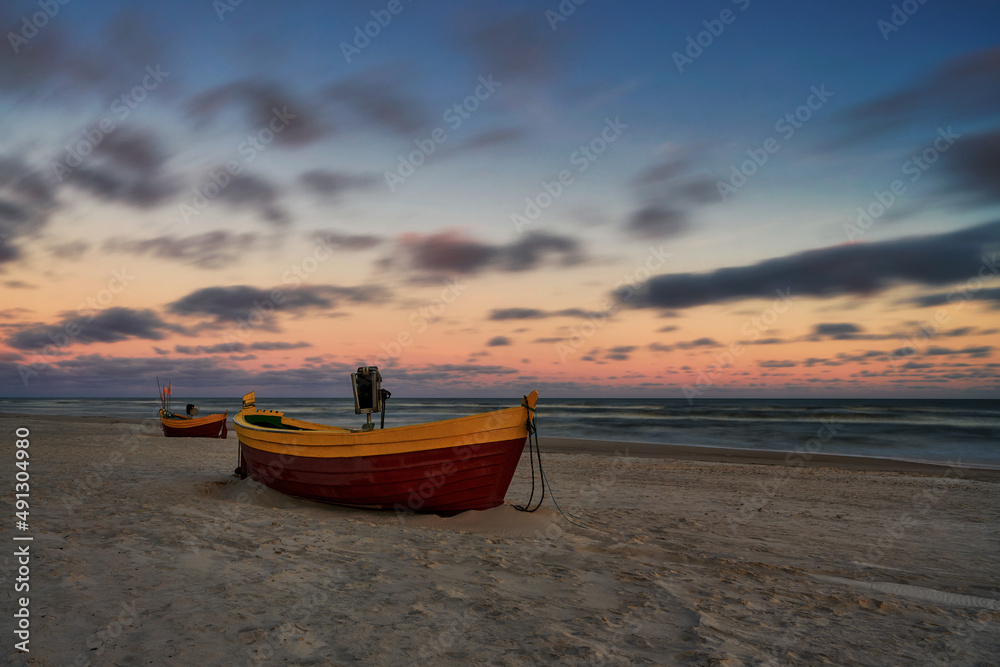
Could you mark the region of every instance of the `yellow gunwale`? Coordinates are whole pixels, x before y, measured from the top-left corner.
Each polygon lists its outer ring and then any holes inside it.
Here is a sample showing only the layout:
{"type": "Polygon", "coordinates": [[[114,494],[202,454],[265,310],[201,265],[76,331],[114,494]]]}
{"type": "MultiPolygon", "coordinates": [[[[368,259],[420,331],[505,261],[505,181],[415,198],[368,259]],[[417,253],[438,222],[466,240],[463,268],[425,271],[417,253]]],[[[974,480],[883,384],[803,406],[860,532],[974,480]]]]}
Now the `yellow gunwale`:
{"type": "Polygon", "coordinates": [[[220,421],[220,417],[224,419],[228,417],[228,409],[223,413],[217,413],[191,419],[177,418],[169,418],[164,415],[164,410],[161,409],[160,414],[161,422],[173,428],[192,428],[211,423],[216,421],[220,421]]]}
{"type": "MultiPolygon", "coordinates": [[[[358,431],[285,417],[283,412],[257,409],[250,398],[250,404],[233,417],[240,442],[257,450],[283,455],[322,458],[346,458],[417,452],[450,447],[472,446],[527,437],[527,421],[534,416],[524,405],[495,411],[435,422],[362,431],[358,431]],[[280,430],[251,424],[244,418],[252,413],[281,418],[282,423],[304,429],[299,431],[280,430]]],[[[532,392],[527,398],[528,405],[533,409],[537,400],[537,392],[532,392]]]]}

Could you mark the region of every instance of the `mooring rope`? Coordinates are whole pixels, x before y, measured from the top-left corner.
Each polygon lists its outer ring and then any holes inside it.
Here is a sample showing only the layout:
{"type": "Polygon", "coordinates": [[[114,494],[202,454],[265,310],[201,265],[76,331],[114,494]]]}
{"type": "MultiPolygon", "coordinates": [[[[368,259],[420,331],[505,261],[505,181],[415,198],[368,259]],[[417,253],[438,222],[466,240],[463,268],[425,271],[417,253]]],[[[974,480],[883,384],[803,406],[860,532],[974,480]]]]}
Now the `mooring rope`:
{"type": "Polygon", "coordinates": [[[534,410],[527,402],[527,398],[525,396],[522,404],[530,412],[526,423],[528,434],[529,460],[531,467],[531,478],[532,484],[531,491],[528,502],[524,506],[514,505],[515,509],[524,512],[535,512],[541,505],[544,500],[545,492],[545,486],[543,482],[541,492],[541,497],[536,505],[532,509],[531,505],[535,492],[535,481],[534,460],[537,455],[539,463],[539,473],[542,473],[540,453],[537,440],[537,431],[534,422],[533,416],[534,410]],[[534,435],[534,454],[532,448],[532,438],[534,435]]]}
{"type": "Polygon", "coordinates": [[[554,506],[568,523],[587,530],[595,530],[571,520],[561,508],[556,500],[550,484],[544,473],[538,439],[537,425],[534,418],[535,409],[528,405],[527,397],[524,397],[523,404],[529,411],[529,416],[527,421],[529,452],[529,459],[531,463],[532,477],[532,487],[529,499],[525,506],[514,505],[515,509],[525,512],[536,512],[544,500],[547,487],[554,506]],[[535,491],[534,458],[538,459],[538,468],[541,485],[541,496],[534,508],[530,507],[535,491]],[[532,437],[534,438],[534,455],[533,459],[531,447],[532,437]]]}

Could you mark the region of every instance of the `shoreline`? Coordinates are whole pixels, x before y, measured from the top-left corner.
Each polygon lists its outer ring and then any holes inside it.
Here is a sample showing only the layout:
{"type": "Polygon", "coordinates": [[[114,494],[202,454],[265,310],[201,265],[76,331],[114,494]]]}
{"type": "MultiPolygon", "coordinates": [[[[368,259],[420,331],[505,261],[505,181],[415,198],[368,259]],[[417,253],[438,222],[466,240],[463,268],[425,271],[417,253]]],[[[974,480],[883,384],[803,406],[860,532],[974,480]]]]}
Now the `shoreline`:
{"type": "MultiPolygon", "coordinates": [[[[943,475],[989,482],[1000,482],[1000,468],[972,465],[956,465],[945,462],[921,461],[817,452],[746,449],[695,445],[684,445],[612,440],[598,440],[546,436],[538,439],[543,453],[609,455],[622,454],[630,457],[705,462],[796,467],[821,467],[850,470],[905,473],[938,476],[943,475]]],[[[121,418],[44,414],[0,414],[0,420],[34,420],[63,423],[74,422],[97,424],[141,424],[150,420],[159,421],[158,417],[138,418],[121,418]]],[[[228,422],[232,431],[232,418],[228,422]]]]}
{"type": "Polygon", "coordinates": [[[889,472],[955,476],[975,480],[1000,482],[1000,468],[958,465],[850,455],[814,453],[798,451],[760,450],[704,446],[592,440],[570,438],[540,437],[539,442],[543,453],[590,454],[612,455],[618,453],[633,457],[740,464],[798,467],[820,467],[877,472],[889,472]]]}

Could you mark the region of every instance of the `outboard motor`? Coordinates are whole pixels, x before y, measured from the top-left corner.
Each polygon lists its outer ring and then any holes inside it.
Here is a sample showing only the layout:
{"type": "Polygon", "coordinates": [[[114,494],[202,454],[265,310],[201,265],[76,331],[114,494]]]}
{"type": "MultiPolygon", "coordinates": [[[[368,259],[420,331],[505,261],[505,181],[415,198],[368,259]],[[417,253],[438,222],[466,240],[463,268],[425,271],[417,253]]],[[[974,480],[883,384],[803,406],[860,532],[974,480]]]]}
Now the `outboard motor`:
{"type": "Polygon", "coordinates": [[[362,426],[362,430],[372,430],[374,426],[371,419],[371,413],[382,412],[382,425],[384,429],[384,414],[385,400],[390,396],[390,392],[381,388],[382,377],[376,365],[368,367],[359,367],[356,373],[351,375],[355,404],[355,414],[367,414],[367,422],[362,426]]]}

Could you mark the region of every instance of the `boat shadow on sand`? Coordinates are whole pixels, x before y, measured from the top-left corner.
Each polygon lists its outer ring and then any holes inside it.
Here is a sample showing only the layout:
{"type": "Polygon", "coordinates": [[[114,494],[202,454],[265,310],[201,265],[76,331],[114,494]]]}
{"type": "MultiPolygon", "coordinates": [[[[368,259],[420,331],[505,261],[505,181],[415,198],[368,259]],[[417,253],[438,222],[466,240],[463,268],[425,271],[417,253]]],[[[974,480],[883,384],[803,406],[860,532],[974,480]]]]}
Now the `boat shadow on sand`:
{"type": "Polygon", "coordinates": [[[379,525],[395,525],[405,528],[430,529],[480,534],[497,537],[545,537],[554,539],[563,534],[562,520],[557,512],[543,507],[532,513],[519,512],[513,505],[505,503],[488,510],[470,510],[450,516],[410,512],[398,512],[338,505],[299,498],[276,491],[252,480],[230,478],[200,483],[199,496],[225,502],[230,508],[219,511],[217,519],[236,521],[246,513],[264,510],[279,510],[274,519],[288,519],[285,511],[294,511],[297,518],[329,521],[350,520],[379,525]]]}

